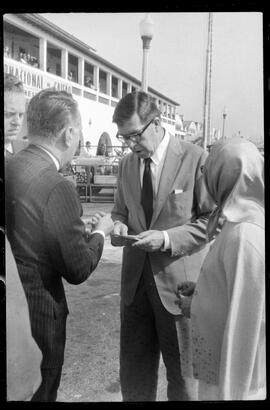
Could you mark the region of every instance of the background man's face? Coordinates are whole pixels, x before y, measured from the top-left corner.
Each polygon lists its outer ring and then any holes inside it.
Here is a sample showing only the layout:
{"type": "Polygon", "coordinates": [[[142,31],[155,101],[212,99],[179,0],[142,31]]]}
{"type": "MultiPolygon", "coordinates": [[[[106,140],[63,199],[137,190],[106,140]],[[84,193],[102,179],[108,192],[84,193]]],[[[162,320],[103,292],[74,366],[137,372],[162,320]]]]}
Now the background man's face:
{"type": "Polygon", "coordinates": [[[5,142],[7,143],[11,141],[16,139],[17,135],[21,128],[25,111],[26,101],[25,97],[23,93],[9,92],[4,92],[4,122],[5,142]]]}
{"type": "Polygon", "coordinates": [[[65,157],[64,161],[65,163],[70,162],[73,158],[76,151],[77,150],[80,139],[82,136],[82,126],[81,117],[79,113],[78,111],[76,118],[70,120],[70,127],[72,127],[72,132],[71,130],[72,135],[72,139],[71,144],[67,150],[65,152],[65,157]]]}
{"type": "MultiPolygon", "coordinates": [[[[145,159],[149,157],[154,153],[160,142],[159,137],[155,129],[154,123],[151,123],[143,133],[137,140],[137,142],[127,141],[126,143],[133,152],[141,158],[145,159]]],[[[118,127],[118,131],[120,135],[124,135],[126,136],[133,133],[137,132],[143,129],[146,124],[142,124],[140,119],[137,113],[134,113],[129,120],[128,120],[122,125],[118,127]]]]}

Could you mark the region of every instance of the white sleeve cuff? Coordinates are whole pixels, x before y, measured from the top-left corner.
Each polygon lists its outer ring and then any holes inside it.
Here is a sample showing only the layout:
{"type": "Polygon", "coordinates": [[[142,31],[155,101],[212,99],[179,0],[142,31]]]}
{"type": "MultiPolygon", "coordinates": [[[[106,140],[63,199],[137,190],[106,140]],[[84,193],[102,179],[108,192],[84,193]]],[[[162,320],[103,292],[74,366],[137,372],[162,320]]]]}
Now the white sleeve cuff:
{"type": "Polygon", "coordinates": [[[105,240],[105,233],[101,230],[95,230],[93,231],[92,231],[90,235],[97,233],[100,233],[103,237],[105,240]]]}
{"type": "Polygon", "coordinates": [[[165,251],[171,248],[170,239],[168,234],[167,231],[162,231],[164,236],[164,244],[162,248],[161,247],[161,251],[165,251]]]}

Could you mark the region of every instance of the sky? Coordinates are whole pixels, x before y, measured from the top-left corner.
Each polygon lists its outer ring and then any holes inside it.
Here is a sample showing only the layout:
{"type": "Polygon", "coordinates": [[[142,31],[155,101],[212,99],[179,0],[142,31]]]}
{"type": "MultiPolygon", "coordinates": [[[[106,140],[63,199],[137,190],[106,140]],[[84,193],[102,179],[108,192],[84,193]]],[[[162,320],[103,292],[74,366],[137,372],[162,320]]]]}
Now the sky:
{"type": "MultiPolygon", "coordinates": [[[[226,107],[225,136],[240,135],[248,138],[258,138],[263,136],[263,43],[262,14],[258,12],[214,12],[213,17],[213,42],[211,100],[211,126],[222,130],[224,106],[226,107]]],[[[179,103],[178,113],[183,115],[184,120],[203,121],[204,86],[208,20],[208,13],[190,12],[173,12],[165,13],[149,13],[154,23],[154,33],[149,53],[148,70],[148,81],[150,86],[179,103]]],[[[145,17],[145,13],[42,13],[41,15],[84,42],[97,50],[99,55],[140,80],[142,64],[142,42],[139,31],[139,23],[145,17]]]]}

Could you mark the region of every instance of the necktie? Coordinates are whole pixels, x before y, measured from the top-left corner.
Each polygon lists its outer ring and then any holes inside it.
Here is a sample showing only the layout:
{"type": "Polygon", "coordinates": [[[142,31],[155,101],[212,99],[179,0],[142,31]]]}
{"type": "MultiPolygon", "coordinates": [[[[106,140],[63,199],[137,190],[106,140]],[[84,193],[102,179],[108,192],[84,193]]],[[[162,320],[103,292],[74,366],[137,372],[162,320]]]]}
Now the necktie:
{"type": "Polygon", "coordinates": [[[144,170],[143,179],[141,198],[141,203],[144,210],[146,221],[147,228],[149,228],[152,217],[153,211],[153,189],[152,184],[151,169],[150,165],[152,160],[150,159],[152,158],[148,158],[144,160],[145,166],[144,170]]]}

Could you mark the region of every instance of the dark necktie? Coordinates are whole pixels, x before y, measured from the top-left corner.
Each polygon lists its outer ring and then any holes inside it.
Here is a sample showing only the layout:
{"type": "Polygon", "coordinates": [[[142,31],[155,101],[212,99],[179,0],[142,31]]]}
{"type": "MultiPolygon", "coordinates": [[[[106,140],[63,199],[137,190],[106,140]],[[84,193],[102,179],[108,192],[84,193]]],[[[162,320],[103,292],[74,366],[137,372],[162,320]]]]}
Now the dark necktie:
{"type": "Polygon", "coordinates": [[[144,160],[145,167],[144,169],[143,180],[141,198],[141,203],[144,210],[146,221],[147,229],[149,228],[152,217],[153,211],[153,189],[152,184],[151,169],[150,165],[152,160],[150,159],[152,158],[148,158],[144,160]]]}

